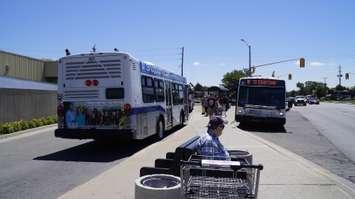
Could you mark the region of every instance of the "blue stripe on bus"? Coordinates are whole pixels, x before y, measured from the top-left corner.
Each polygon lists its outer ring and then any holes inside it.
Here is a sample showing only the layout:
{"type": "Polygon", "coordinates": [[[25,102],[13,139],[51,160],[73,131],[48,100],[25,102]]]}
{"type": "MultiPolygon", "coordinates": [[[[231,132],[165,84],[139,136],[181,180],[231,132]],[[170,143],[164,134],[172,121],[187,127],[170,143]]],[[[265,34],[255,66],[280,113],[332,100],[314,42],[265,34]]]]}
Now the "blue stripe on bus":
{"type": "Polygon", "coordinates": [[[164,108],[162,106],[158,105],[156,106],[140,107],[136,107],[132,108],[131,114],[135,114],[144,113],[158,111],[165,112],[164,108]]]}

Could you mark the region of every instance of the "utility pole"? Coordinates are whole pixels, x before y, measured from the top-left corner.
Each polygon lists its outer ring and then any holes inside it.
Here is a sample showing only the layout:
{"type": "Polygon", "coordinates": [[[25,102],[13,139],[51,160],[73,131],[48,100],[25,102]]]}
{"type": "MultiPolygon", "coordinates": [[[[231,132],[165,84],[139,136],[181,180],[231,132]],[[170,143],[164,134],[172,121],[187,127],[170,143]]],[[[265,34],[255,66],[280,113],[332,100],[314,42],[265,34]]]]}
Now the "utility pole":
{"type": "Polygon", "coordinates": [[[249,54],[249,65],[248,76],[252,77],[250,76],[252,76],[252,72],[251,59],[251,46],[246,40],[242,39],[240,40],[244,43],[245,43],[248,48],[249,54]]]}
{"type": "Polygon", "coordinates": [[[341,87],[341,80],[342,76],[341,65],[339,65],[338,75],[337,76],[339,79],[339,84],[341,87]]]}
{"type": "Polygon", "coordinates": [[[184,47],[182,47],[181,50],[181,76],[183,76],[183,72],[184,62],[184,47]]]}
{"type": "Polygon", "coordinates": [[[248,45],[249,53],[249,75],[252,76],[251,62],[251,45],[248,45]]]}

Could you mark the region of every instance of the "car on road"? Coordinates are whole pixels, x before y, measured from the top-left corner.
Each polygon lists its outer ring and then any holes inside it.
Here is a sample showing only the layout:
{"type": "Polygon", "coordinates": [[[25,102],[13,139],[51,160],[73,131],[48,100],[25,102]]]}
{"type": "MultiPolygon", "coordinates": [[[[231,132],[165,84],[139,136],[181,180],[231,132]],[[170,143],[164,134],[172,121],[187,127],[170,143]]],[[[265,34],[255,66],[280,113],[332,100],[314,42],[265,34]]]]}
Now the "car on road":
{"type": "Polygon", "coordinates": [[[306,98],[303,96],[297,96],[295,97],[295,101],[294,105],[296,106],[303,105],[301,106],[306,106],[307,105],[306,98]]]}
{"type": "Polygon", "coordinates": [[[310,98],[308,101],[308,104],[318,104],[316,105],[320,104],[319,99],[315,97],[312,97],[314,98],[310,98]]]}

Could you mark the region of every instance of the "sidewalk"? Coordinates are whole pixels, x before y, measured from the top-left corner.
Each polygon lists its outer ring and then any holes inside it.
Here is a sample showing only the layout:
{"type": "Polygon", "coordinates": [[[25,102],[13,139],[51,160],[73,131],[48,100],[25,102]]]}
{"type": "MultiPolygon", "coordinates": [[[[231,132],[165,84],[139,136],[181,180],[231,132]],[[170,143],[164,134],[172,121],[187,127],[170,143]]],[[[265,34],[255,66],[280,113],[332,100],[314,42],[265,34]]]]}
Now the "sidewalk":
{"type": "MultiPolygon", "coordinates": [[[[263,163],[264,169],[261,173],[261,179],[258,198],[265,199],[273,198],[308,199],[320,198],[325,199],[348,199],[355,198],[355,185],[348,181],[336,176],[307,160],[295,154],[269,142],[254,135],[237,128],[235,123],[229,122],[224,131],[221,140],[228,149],[242,149],[247,150],[253,154],[253,159],[254,163],[263,163]]],[[[144,166],[153,166],[155,158],[164,158],[167,151],[173,151],[179,145],[192,136],[201,134],[204,130],[208,120],[206,117],[202,117],[197,109],[192,115],[187,126],[169,136],[163,140],[149,146],[133,155],[129,158],[86,183],[77,187],[61,196],[62,199],[73,198],[117,198],[121,199],[126,198],[134,198],[134,181],[139,175],[139,169],[144,166]]],[[[230,109],[228,116],[228,121],[233,121],[233,109],[230,109]]]]}

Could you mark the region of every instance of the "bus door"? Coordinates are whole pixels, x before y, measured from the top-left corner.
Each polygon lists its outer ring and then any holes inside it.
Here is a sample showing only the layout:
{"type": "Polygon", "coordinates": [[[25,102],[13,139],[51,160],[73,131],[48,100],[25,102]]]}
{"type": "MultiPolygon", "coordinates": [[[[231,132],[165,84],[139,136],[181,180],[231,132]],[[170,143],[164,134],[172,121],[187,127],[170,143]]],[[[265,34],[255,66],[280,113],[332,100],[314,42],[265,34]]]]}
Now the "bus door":
{"type": "Polygon", "coordinates": [[[173,125],[173,120],[172,103],[172,84],[170,82],[166,81],[165,82],[165,92],[166,110],[166,126],[168,127],[172,127],[173,125]]]}
{"type": "Polygon", "coordinates": [[[189,114],[189,109],[190,103],[193,103],[189,101],[189,99],[188,95],[189,95],[188,91],[188,87],[186,84],[184,87],[183,85],[183,90],[184,96],[183,100],[184,108],[185,117],[187,117],[184,119],[187,119],[189,114]]]}

